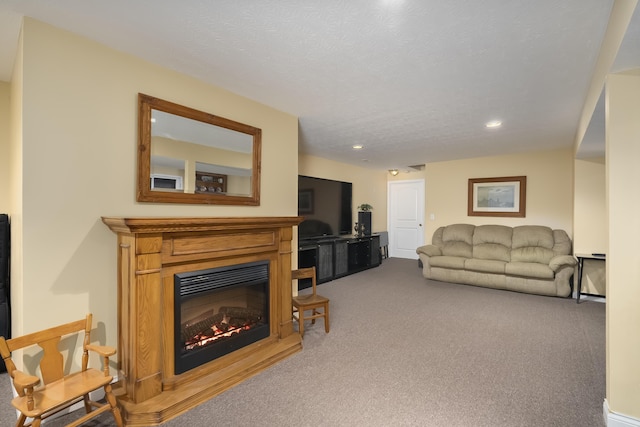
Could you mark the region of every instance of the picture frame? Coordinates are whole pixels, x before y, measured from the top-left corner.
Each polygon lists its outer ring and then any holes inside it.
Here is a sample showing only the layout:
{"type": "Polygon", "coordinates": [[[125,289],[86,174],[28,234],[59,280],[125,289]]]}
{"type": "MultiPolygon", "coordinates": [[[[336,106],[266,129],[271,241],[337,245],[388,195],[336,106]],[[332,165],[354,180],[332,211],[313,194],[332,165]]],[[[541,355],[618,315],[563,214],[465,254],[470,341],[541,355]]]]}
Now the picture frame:
{"type": "Polygon", "coordinates": [[[298,190],[298,214],[314,214],[314,193],[313,189],[306,189],[304,190],[298,190]]]}
{"type": "Polygon", "coordinates": [[[526,176],[511,176],[509,177],[479,178],[468,179],[468,216],[515,217],[526,217],[526,176]]]}

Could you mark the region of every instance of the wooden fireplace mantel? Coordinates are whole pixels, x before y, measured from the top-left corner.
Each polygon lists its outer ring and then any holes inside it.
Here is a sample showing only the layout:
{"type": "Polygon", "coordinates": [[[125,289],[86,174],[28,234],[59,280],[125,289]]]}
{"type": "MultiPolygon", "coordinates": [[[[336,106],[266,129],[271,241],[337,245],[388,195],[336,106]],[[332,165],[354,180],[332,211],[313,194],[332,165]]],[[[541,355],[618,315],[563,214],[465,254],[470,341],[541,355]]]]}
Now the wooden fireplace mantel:
{"type": "Polygon", "coordinates": [[[302,217],[202,217],[102,217],[103,222],[117,235],[118,259],[118,383],[115,389],[127,426],[145,426],[156,425],[175,417],[302,349],[301,336],[293,330],[291,301],[292,291],[291,283],[293,226],[300,224],[302,217]],[[173,277],[177,273],[263,260],[269,261],[270,335],[264,339],[181,374],[174,374],[173,329],[174,304],[173,277]]]}

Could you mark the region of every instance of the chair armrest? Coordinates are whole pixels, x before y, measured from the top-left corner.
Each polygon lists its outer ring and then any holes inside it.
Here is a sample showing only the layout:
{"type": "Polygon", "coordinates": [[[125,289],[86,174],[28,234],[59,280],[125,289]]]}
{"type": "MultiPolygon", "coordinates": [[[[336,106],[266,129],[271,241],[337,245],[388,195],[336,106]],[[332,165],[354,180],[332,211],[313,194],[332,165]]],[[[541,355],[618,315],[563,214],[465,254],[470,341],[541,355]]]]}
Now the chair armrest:
{"type": "Polygon", "coordinates": [[[88,350],[93,351],[97,353],[103,357],[103,372],[105,377],[109,377],[110,375],[109,361],[109,357],[116,354],[116,349],[113,347],[88,344],[85,348],[88,350]]]}
{"type": "Polygon", "coordinates": [[[430,244],[429,245],[425,245],[417,248],[416,253],[420,254],[424,254],[428,256],[438,256],[442,255],[442,252],[440,248],[434,245],[430,244]]]}
{"type": "Polygon", "coordinates": [[[11,373],[13,380],[14,385],[22,390],[30,388],[32,389],[40,383],[40,378],[36,376],[28,375],[18,370],[16,370],[11,373]]]}
{"type": "Polygon", "coordinates": [[[102,346],[90,344],[86,346],[87,350],[93,351],[104,357],[108,357],[112,356],[116,354],[116,350],[114,347],[108,346],[102,346]]]}
{"type": "Polygon", "coordinates": [[[13,380],[13,384],[16,391],[20,397],[26,396],[27,400],[27,408],[30,412],[36,407],[36,403],[33,395],[34,391],[34,387],[40,383],[40,378],[36,376],[28,375],[18,370],[14,370],[11,374],[13,380]]]}
{"type": "Polygon", "coordinates": [[[559,255],[561,256],[556,256],[551,259],[549,263],[549,266],[554,272],[558,272],[561,268],[566,267],[574,267],[577,263],[576,259],[570,255],[559,255]]]}

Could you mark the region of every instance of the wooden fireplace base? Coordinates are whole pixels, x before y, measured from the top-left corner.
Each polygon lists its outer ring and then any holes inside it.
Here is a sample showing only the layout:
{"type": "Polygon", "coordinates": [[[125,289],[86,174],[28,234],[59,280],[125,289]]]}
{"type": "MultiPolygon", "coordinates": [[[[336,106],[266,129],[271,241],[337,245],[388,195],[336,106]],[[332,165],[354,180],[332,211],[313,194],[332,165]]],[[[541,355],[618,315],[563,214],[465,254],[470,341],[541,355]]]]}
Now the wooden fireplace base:
{"type": "Polygon", "coordinates": [[[260,348],[256,349],[253,345],[244,348],[253,350],[251,360],[239,361],[221,369],[209,372],[205,369],[197,368],[198,372],[197,377],[173,390],[167,390],[156,396],[141,403],[136,404],[128,400],[126,395],[121,395],[122,389],[117,386],[113,388],[122,411],[127,427],[146,427],[160,424],[176,417],[255,375],[302,349],[302,344],[299,334],[294,334],[282,340],[268,338],[256,344],[260,348]]]}
{"type": "Polygon", "coordinates": [[[301,221],[300,217],[218,218],[122,218],[104,217],[103,222],[118,235],[118,382],[114,389],[127,426],[154,426],[175,417],[271,366],[303,348],[300,334],[293,330],[291,262],[293,227],[301,221]],[[239,264],[253,261],[269,261],[269,337],[179,374],[175,374],[174,331],[174,274],[239,264]]]}

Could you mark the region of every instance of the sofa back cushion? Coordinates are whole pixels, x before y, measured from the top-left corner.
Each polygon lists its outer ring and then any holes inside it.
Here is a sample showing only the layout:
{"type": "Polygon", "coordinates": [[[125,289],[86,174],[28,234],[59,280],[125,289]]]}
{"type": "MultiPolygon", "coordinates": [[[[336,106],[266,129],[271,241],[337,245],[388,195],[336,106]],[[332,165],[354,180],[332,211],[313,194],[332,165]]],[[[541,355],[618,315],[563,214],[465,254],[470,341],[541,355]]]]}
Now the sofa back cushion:
{"type": "Polygon", "coordinates": [[[441,249],[444,256],[455,256],[459,257],[472,258],[473,254],[472,243],[473,245],[473,235],[475,227],[474,225],[466,224],[455,224],[444,227],[442,234],[442,238],[441,249]]]}
{"type": "Polygon", "coordinates": [[[473,258],[487,260],[495,260],[511,262],[511,251],[513,232],[513,227],[498,225],[482,225],[476,226],[473,236],[473,258]]]}
{"type": "Polygon", "coordinates": [[[511,261],[516,262],[535,262],[544,264],[548,264],[551,259],[554,255],[554,233],[551,228],[544,226],[537,226],[527,225],[513,228],[512,248],[511,255],[511,261]]]}
{"type": "Polygon", "coordinates": [[[554,255],[572,255],[572,244],[571,240],[568,235],[564,230],[553,230],[554,238],[554,245],[553,249],[554,255]]]}

